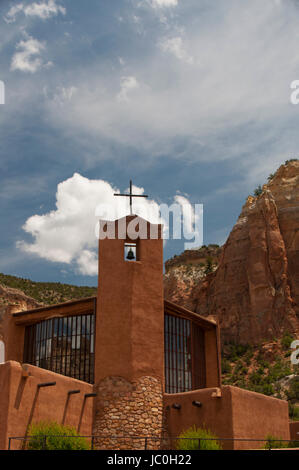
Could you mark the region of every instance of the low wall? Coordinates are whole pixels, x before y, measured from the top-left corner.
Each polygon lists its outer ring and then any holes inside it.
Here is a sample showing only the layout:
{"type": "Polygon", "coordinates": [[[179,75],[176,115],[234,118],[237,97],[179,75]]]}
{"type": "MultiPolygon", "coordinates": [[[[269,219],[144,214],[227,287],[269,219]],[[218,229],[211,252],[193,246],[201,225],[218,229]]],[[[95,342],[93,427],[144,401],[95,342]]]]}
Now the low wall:
{"type": "MultiPolygon", "coordinates": [[[[289,424],[289,417],[288,402],[283,400],[278,399],[235,387],[229,387],[232,398],[233,428],[235,438],[265,439],[268,434],[279,437],[286,440],[290,439],[289,424]]],[[[248,443],[243,443],[239,442],[236,449],[249,449],[248,443]]],[[[255,447],[260,447],[262,443],[256,443],[255,447]]]]}
{"type": "MultiPolygon", "coordinates": [[[[221,397],[214,397],[216,389],[205,389],[179,394],[164,394],[164,405],[165,427],[169,436],[178,436],[180,432],[189,428],[194,425],[209,428],[218,438],[265,439],[267,434],[276,435],[285,439],[290,439],[289,429],[288,406],[287,402],[253,392],[230,386],[222,386],[221,391],[221,397]],[[198,407],[191,405],[193,401],[201,402],[202,406],[198,407]],[[181,404],[181,409],[173,409],[172,404],[181,404]]],[[[246,449],[262,447],[263,443],[257,442],[242,442],[222,441],[223,449],[246,449]]]]}
{"type": "Polygon", "coordinates": [[[290,437],[292,440],[296,440],[299,441],[299,421],[292,421],[294,422],[290,422],[290,437]]]}
{"type": "MultiPolygon", "coordinates": [[[[81,435],[91,435],[92,431],[93,407],[94,398],[84,398],[84,394],[93,393],[93,385],[30,365],[22,365],[16,362],[10,361],[0,365],[0,449],[8,449],[8,437],[22,437],[26,434],[31,423],[42,421],[55,421],[59,423],[73,426],[78,429],[81,435]],[[39,383],[56,382],[56,386],[38,388],[39,383]],[[68,395],[69,390],[80,390],[79,394],[68,395]]],[[[12,440],[12,449],[20,448],[20,443],[12,440]]]]}

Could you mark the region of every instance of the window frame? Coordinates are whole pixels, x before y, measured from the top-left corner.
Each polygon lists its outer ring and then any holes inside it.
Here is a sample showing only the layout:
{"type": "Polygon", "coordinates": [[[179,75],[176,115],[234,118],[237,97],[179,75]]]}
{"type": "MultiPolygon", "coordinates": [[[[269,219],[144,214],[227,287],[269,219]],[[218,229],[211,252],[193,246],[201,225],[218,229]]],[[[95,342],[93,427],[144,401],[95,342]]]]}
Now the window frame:
{"type": "Polygon", "coordinates": [[[70,377],[90,383],[94,383],[95,341],[95,323],[96,319],[95,312],[89,312],[77,314],[75,313],[63,316],[53,316],[47,319],[43,319],[30,325],[26,325],[24,343],[23,362],[70,377]],[[78,347],[78,338],[80,338],[78,347]],[[75,348],[73,346],[75,340],[75,348]]]}
{"type": "Polygon", "coordinates": [[[182,393],[206,387],[206,366],[205,343],[205,329],[195,320],[183,315],[178,315],[164,311],[164,351],[165,393],[182,393]],[[184,364],[183,369],[177,367],[180,362],[184,364]],[[174,319],[170,331],[170,318],[174,319]],[[175,348],[170,348],[175,342],[175,348]],[[188,358],[186,364],[184,356],[188,358]],[[176,340],[171,339],[174,335],[176,340]],[[184,358],[182,362],[180,355],[184,358]],[[183,386],[181,380],[183,376],[183,386]],[[183,351],[181,348],[183,342],[183,351]],[[188,380],[185,379],[187,374],[188,380]],[[183,334],[179,333],[183,330],[183,334]],[[190,363],[188,367],[188,360],[190,363]]]}

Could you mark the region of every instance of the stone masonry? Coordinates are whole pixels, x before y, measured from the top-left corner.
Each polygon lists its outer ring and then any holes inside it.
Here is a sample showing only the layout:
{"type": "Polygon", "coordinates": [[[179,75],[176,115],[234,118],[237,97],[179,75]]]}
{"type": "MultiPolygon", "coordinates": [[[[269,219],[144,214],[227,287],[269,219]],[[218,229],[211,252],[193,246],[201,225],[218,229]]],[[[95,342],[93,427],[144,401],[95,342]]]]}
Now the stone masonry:
{"type": "Polygon", "coordinates": [[[101,381],[96,388],[98,396],[96,406],[93,433],[95,436],[99,436],[95,441],[95,449],[131,450],[154,449],[159,449],[161,444],[163,413],[163,393],[162,384],[157,378],[145,376],[130,382],[121,377],[108,377],[101,381]],[[145,440],[145,436],[151,436],[151,439],[145,440]]]}

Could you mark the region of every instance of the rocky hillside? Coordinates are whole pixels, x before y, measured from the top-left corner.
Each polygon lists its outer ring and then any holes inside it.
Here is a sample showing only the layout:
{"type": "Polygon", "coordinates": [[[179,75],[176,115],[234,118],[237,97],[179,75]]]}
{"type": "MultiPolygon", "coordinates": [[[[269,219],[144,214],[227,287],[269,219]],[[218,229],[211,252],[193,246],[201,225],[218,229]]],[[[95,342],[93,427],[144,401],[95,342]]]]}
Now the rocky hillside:
{"type": "Polygon", "coordinates": [[[2,337],[2,326],[4,314],[7,312],[12,313],[18,311],[26,310],[38,307],[44,305],[48,305],[60,303],[75,299],[78,299],[95,295],[97,289],[93,287],[79,286],[57,283],[52,283],[34,282],[30,280],[2,274],[0,272],[0,340],[2,337]]]}
{"type": "Polygon", "coordinates": [[[12,313],[18,311],[26,310],[34,308],[42,305],[34,299],[29,297],[19,290],[11,288],[5,286],[0,284],[0,339],[4,338],[3,337],[3,318],[6,313],[12,313]]]}
{"type": "Polygon", "coordinates": [[[207,246],[203,246],[198,249],[185,251],[181,255],[177,255],[165,262],[164,289],[164,293],[166,298],[170,299],[174,302],[187,307],[191,308],[193,304],[192,295],[194,290],[198,286],[199,282],[206,278],[207,274],[214,272],[217,268],[222,254],[222,248],[217,245],[211,245],[207,246]]]}
{"type": "Polygon", "coordinates": [[[80,286],[51,282],[35,282],[28,279],[25,279],[0,273],[0,285],[20,290],[28,296],[45,305],[50,305],[65,302],[67,301],[96,295],[96,287],[80,286]]]}
{"type": "Polygon", "coordinates": [[[168,268],[165,277],[165,294],[167,298],[183,305],[205,316],[216,316],[220,321],[222,341],[255,345],[281,337],[287,332],[299,338],[299,160],[292,160],[281,166],[274,175],[270,175],[268,183],[257,189],[255,196],[249,196],[223,248],[219,250],[220,258],[214,257],[212,265],[212,272],[205,274],[205,266],[199,266],[208,260],[190,263],[187,252],[177,258],[179,265],[172,259],[168,264],[168,268]]]}

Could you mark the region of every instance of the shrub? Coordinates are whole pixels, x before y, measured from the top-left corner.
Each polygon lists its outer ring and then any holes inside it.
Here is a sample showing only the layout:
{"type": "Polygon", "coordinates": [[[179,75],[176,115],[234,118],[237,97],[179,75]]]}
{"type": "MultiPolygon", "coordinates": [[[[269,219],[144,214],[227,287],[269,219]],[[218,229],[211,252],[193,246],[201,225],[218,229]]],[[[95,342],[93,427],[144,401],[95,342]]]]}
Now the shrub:
{"type": "Polygon", "coordinates": [[[293,449],[291,448],[296,449],[299,447],[299,441],[290,441],[288,447],[288,448],[293,449]]]}
{"type": "Polygon", "coordinates": [[[200,450],[221,450],[222,448],[220,444],[217,440],[217,437],[213,433],[206,429],[202,428],[196,428],[196,425],[187,430],[183,431],[179,436],[177,444],[177,450],[199,450],[199,439],[201,439],[200,444],[200,450]],[[214,440],[203,440],[205,439],[216,439],[214,440]]]}
{"type": "Polygon", "coordinates": [[[299,421],[299,409],[296,405],[289,402],[289,417],[294,421],[299,421]]]}
{"type": "Polygon", "coordinates": [[[254,195],[257,196],[261,195],[263,191],[262,187],[261,186],[260,184],[254,191],[254,195]]]}
{"type": "Polygon", "coordinates": [[[208,257],[206,261],[206,266],[204,272],[206,275],[212,272],[213,272],[213,259],[210,257],[208,257]]]}
{"type": "Polygon", "coordinates": [[[263,449],[268,449],[283,448],[287,448],[289,447],[289,443],[287,442],[283,442],[282,438],[280,437],[273,436],[270,434],[268,434],[265,439],[267,440],[266,444],[263,447],[263,449]]]}
{"type": "Polygon", "coordinates": [[[276,359],[277,362],[271,367],[270,368],[268,374],[269,377],[271,382],[275,382],[278,380],[282,379],[282,378],[291,374],[291,370],[288,364],[281,361],[281,358],[276,359]]]}
{"type": "Polygon", "coordinates": [[[252,372],[249,377],[249,380],[252,385],[262,385],[263,381],[264,381],[264,377],[256,372],[252,372]]]}
{"type": "Polygon", "coordinates": [[[274,395],[275,391],[273,385],[271,384],[264,384],[263,383],[262,388],[261,394],[262,393],[265,395],[271,396],[274,395]]]}
{"type": "Polygon", "coordinates": [[[299,400],[299,377],[297,374],[295,377],[290,380],[289,386],[289,390],[286,392],[288,400],[299,400]]]}
{"type": "Polygon", "coordinates": [[[272,181],[273,177],[274,179],[275,174],[270,174],[268,177],[268,182],[272,181]]]}
{"type": "Polygon", "coordinates": [[[231,365],[229,361],[227,359],[223,358],[221,364],[222,373],[224,374],[228,374],[231,373],[232,369],[231,365]]]}
{"type": "Polygon", "coordinates": [[[232,362],[237,362],[239,358],[245,355],[250,358],[253,356],[252,350],[250,345],[246,344],[239,344],[232,342],[227,342],[226,344],[225,342],[223,354],[228,360],[234,361],[232,362]]]}
{"type": "Polygon", "coordinates": [[[284,350],[289,350],[291,346],[292,341],[293,343],[294,338],[289,332],[285,332],[281,340],[281,344],[282,344],[284,350]]]}
{"type": "Polygon", "coordinates": [[[30,425],[29,434],[30,438],[27,443],[27,449],[30,450],[90,450],[90,444],[86,438],[78,437],[77,431],[72,427],[59,424],[55,422],[38,422],[40,423],[30,425]]]}

